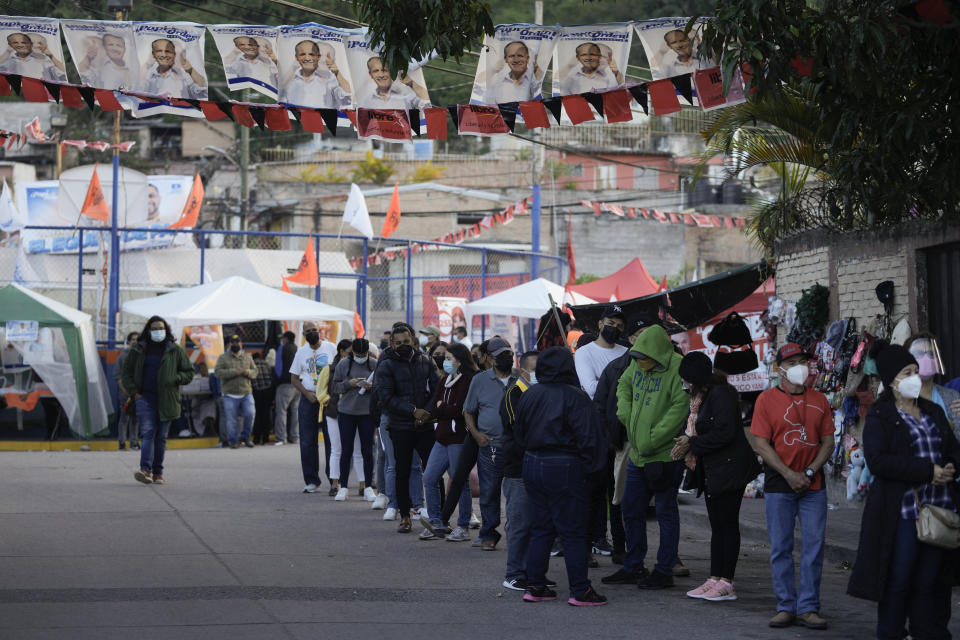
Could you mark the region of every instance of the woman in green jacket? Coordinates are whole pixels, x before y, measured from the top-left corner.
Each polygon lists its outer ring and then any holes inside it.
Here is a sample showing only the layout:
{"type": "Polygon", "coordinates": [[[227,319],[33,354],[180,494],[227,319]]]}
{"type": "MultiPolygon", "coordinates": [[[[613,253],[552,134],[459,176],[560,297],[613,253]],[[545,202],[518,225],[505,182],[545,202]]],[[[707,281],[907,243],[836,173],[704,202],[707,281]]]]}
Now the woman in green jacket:
{"type": "Polygon", "coordinates": [[[180,386],[190,383],[194,375],[193,367],[184,349],[177,344],[166,321],[161,316],[153,316],[147,322],[138,340],[129,351],[124,363],[121,380],[124,390],[135,398],[136,414],[141,428],[141,452],[140,469],[134,473],[135,479],[145,484],[163,484],[163,462],[170,423],[180,417],[181,407],[180,386]]]}

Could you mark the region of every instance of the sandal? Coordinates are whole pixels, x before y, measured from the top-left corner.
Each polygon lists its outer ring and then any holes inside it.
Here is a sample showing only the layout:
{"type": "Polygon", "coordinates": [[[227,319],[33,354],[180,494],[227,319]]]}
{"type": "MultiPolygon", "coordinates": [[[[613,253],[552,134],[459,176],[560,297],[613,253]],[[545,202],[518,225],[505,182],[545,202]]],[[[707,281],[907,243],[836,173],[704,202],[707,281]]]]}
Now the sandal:
{"type": "Polygon", "coordinates": [[[407,533],[411,532],[412,527],[410,518],[407,516],[401,519],[401,521],[397,529],[397,533],[407,533]]]}

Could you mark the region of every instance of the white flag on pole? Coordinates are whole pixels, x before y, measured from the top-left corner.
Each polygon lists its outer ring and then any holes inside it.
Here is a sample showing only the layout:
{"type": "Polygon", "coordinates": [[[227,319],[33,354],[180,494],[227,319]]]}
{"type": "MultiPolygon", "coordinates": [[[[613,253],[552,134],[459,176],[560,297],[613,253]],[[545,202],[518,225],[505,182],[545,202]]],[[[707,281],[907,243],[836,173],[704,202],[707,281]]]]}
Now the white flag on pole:
{"type": "Polygon", "coordinates": [[[364,196],[359,187],[355,184],[351,184],[350,192],[343,215],[343,220],[369,239],[373,238],[374,234],[364,196]]]}
{"type": "Polygon", "coordinates": [[[11,233],[19,230],[23,227],[23,222],[20,215],[13,202],[11,191],[5,179],[3,185],[2,192],[0,192],[0,231],[7,233],[11,233]]]}

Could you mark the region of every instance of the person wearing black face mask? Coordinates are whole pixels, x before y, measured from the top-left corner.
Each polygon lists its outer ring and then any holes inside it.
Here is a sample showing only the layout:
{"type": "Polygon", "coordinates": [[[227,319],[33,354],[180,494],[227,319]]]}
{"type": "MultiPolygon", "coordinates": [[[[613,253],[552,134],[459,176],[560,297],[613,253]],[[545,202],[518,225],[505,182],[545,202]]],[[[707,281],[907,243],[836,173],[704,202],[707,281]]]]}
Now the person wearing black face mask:
{"type": "Polygon", "coordinates": [[[239,443],[246,447],[253,447],[250,437],[255,417],[255,404],[252,392],[252,382],[257,376],[257,367],[250,354],[242,352],[242,343],[239,335],[233,335],[230,340],[229,352],[218,357],[215,374],[221,382],[222,398],[226,418],[227,438],[231,449],[239,448],[237,426],[238,413],[242,416],[243,422],[239,443]]]}
{"type": "Polygon", "coordinates": [[[320,338],[319,327],[316,322],[306,321],[303,326],[304,336],[308,344],[299,348],[290,367],[291,383],[301,395],[298,409],[300,454],[304,483],[303,493],[314,493],[320,485],[318,435],[321,430],[325,433],[324,442],[326,465],[326,474],[329,480],[330,440],[326,435],[326,422],[321,413],[323,403],[319,401],[318,396],[326,396],[324,385],[317,385],[324,376],[324,370],[330,366],[337,354],[336,345],[320,338]]]}

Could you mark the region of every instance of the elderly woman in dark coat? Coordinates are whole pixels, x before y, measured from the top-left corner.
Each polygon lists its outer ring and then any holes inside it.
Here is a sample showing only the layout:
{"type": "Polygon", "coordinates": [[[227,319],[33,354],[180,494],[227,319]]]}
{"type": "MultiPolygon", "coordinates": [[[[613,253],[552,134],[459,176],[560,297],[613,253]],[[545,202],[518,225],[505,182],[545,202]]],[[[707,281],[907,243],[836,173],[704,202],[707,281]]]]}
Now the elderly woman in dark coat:
{"type": "Polygon", "coordinates": [[[942,410],[936,405],[919,397],[922,384],[916,361],[907,349],[897,345],[880,344],[873,353],[884,389],[867,418],[863,434],[863,447],[868,467],[876,477],[869,491],[863,515],[857,557],[848,588],[849,595],[878,602],[877,638],[902,640],[908,633],[915,640],[949,638],[948,624],[951,612],[951,588],[956,583],[957,552],[941,549],[918,540],[916,526],[919,505],[930,504],[956,511],[954,474],[960,447],[942,410]]]}

